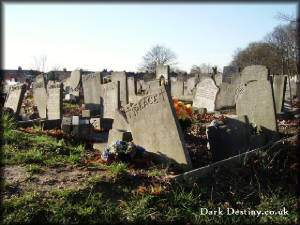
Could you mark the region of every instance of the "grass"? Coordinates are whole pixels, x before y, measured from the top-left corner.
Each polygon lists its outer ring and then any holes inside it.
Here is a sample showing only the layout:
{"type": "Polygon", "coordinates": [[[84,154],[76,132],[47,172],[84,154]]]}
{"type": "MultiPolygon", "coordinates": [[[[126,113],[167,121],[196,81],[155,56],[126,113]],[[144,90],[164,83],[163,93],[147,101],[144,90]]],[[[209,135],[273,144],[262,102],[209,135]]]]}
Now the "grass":
{"type": "Polygon", "coordinates": [[[63,107],[66,108],[78,108],[79,107],[78,104],[75,104],[67,102],[63,102],[63,107]]]}
{"type": "Polygon", "coordinates": [[[128,173],[128,165],[126,163],[120,162],[113,162],[108,166],[107,167],[109,172],[114,175],[122,175],[128,173]]]}

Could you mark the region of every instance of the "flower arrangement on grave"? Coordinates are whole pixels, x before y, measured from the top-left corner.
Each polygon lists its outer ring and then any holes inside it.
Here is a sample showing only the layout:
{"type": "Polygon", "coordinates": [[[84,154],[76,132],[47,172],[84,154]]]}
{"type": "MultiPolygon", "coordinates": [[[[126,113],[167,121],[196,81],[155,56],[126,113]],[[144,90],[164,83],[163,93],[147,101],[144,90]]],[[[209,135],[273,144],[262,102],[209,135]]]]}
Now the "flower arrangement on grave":
{"type": "Polygon", "coordinates": [[[191,119],[194,117],[194,110],[190,103],[185,105],[183,102],[177,100],[179,99],[172,97],[173,103],[174,103],[174,107],[176,111],[176,113],[178,117],[178,119],[182,120],[191,119]]]}

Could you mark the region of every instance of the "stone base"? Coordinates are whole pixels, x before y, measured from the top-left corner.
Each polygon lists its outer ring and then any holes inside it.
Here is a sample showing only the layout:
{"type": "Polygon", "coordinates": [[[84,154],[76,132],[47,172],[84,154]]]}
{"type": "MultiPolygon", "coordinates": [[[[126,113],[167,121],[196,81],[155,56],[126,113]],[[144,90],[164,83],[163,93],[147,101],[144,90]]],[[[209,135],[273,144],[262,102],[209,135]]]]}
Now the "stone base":
{"type": "Polygon", "coordinates": [[[126,130],[111,129],[109,132],[108,145],[118,140],[121,141],[128,141],[126,142],[132,141],[132,137],[131,132],[125,131],[126,130]]]}

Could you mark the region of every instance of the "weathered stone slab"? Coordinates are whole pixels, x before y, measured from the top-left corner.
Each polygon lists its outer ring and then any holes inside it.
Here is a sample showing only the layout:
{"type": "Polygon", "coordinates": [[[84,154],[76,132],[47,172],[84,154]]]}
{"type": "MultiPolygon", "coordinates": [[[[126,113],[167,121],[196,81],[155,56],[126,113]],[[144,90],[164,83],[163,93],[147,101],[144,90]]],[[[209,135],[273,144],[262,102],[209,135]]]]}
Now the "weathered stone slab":
{"type": "Polygon", "coordinates": [[[169,65],[157,65],[156,68],[156,79],[159,80],[162,78],[164,78],[165,82],[168,83],[169,79],[169,65]]]}
{"type": "Polygon", "coordinates": [[[214,120],[210,125],[206,127],[206,133],[208,140],[209,146],[210,151],[211,149],[213,161],[219,161],[230,157],[236,155],[243,153],[249,149],[249,137],[250,131],[245,116],[235,119],[231,118],[227,118],[224,122],[214,120]]]}
{"type": "Polygon", "coordinates": [[[116,129],[112,129],[109,131],[109,135],[107,144],[109,145],[116,141],[124,141],[128,142],[132,140],[132,137],[131,132],[130,132],[123,130],[116,129]]]}
{"type": "Polygon", "coordinates": [[[230,107],[234,107],[235,105],[235,97],[236,85],[235,85],[228,83],[221,83],[219,87],[219,91],[216,97],[216,110],[217,110],[230,107]]]}
{"type": "Polygon", "coordinates": [[[171,96],[176,97],[174,98],[179,98],[184,95],[184,82],[181,80],[176,80],[175,82],[171,80],[170,84],[171,86],[171,96]]]}
{"type": "Polygon", "coordinates": [[[128,104],[128,89],[127,76],[126,72],[112,72],[112,81],[115,82],[119,81],[120,83],[120,100],[121,106],[128,104]]]}
{"type": "Polygon", "coordinates": [[[217,86],[220,86],[222,82],[222,74],[220,73],[218,73],[214,75],[213,78],[217,86]]]}
{"type": "Polygon", "coordinates": [[[274,136],[277,131],[277,127],[275,115],[275,109],[274,102],[272,94],[272,89],[271,84],[269,80],[260,80],[254,81],[249,83],[245,86],[242,94],[238,98],[236,104],[236,109],[237,115],[241,116],[246,115],[250,123],[257,125],[258,130],[263,132],[267,134],[270,138],[274,136]]]}
{"type": "Polygon", "coordinates": [[[39,117],[43,119],[47,118],[47,98],[46,83],[43,75],[39,75],[38,77],[37,75],[36,81],[32,83],[33,91],[33,97],[34,103],[37,107],[39,115],[39,117]]]}
{"type": "Polygon", "coordinates": [[[61,119],[62,117],[62,106],[63,108],[62,101],[63,91],[62,84],[61,82],[49,81],[47,85],[47,118],[50,120],[61,119]]]}
{"type": "Polygon", "coordinates": [[[193,96],[194,94],[195,89],[196,85],[196,79],[195,77],[191,77],[187,79],[186,85],[186,89],[184,91],[184,95],[189,96],[193,96]]]}
{"type": "Polygon", "coordinates": [[[12,110],[13,111],[15,115],[19,115],[21,106],[26,89],[26,85],[24,84],[16,84],[18,85],[14,85],[9,88],[9,91],[7,95],[6,100],[4,104],[4,108],[8,108],[12,110]]]}
{"type": "Polygon", "coordinates": [[[98,114],[100,113],[95,110],[83,110],[82,113],[82,117],[85,118],[89,118],[97,115],[98,114]]]}
{"type": "Polygon", "coordinates": [[[101,114],[103,118],[113,118],[115,111],[116,110],[120,108],[120,81],[114,81],[116,82],[111,82],[106,84],[102,84],[101,91],[101,114]]]}
{"type": "Polygon", "coordinates": [[[88,109],[95,110],[99,110],[100,112],[100,100],[101,80],[101,74],[100,72],[96,72],[98,73],[94,73],[85,75],[82,76],[82,81],[84,96],[84,100],[85,108],[88,109]]]}
{"type": "Polygon", "coordinates": [[[70,88],[74,89],[78,88],[79,85],[81,80],[81,71],[79,70],[74,70],[73,72],[72,70],[68,83],[69,84],[70,88]]]}
{"type": "Polygon", "coordinates": [[[272,77],[273,89],[274,97],[276,113],[278,113],[282,112],[284,101],[285,92],[286,82],[287,81],[286,77],[279,75],[275,75],[272,77]]]}
{"type": "Polygon", "coordinates": [[[137,83],[135,77],[128,77],[127,81],[128,83],[128,94],[129,102],[134,102],[136,97],[137,91],[137,83]]]}
{"type": "Polygon", "coordinates": [[[223,68],[222,83],[231,83],[231,81],[232,75],[239,72],[239,67],[233,66],[224,66],[223,68]]]}
{"type": "Polygon", "coordinates": [[[101,129],[99,128],[106,130],[106,131],[112,129],[113,121],[115,120],[108,118],[102,118],[94,117],[96,118],[92,118],[90,119],[90,123],[94,128],[101,129]]]}
{"type": "Polygon", "coordinates": [[[61,126],[61,130],[63,130],[63,132],[70,133],[71,133],[72,129],[72,117],[63,117],[62,120],[61,126]]]}
{"type": "Polygon", "coordinates": [[[120,110],[116,110],[115,112],[114,119],[112,127],[114,129],[118,129],[130,131],[130,126],[125,114],[121,111],[120,110]]]}
{"type": "Polygon", "coordinates": [[[178,121],[171,97],[165,86],[161,86],[156,92],[146,96],[134,104],[127,105],[125,110],[127,118],[129,122],[134,142],[143,147],[148,151],[154,153],[160,161],[172,163],[187,168],[191,168],[191,162],[190,157],[186,149],[180,125],[178,121]]]}
{"type": "Polygon", "coordinates": [[[268,78],[268,70],[266,66],[260,65],[250,65],[252,66],[248,66],[243,69],[241,75],[241,83],[244,84],[245,84],[251,81],[262,80],[267,80],[268,78]]]}
{"type": "Polygon", "coordinates": [[[207,108],[208,113],[209,112],[211,112],[215,111],[216,101],[216,96],[219,90],[220,89],[216,86],[214,81],[210,78],[211,79],[206,79],[197,84],[195,94],[193,101],[193,107],[200,108],[207,108]]]}

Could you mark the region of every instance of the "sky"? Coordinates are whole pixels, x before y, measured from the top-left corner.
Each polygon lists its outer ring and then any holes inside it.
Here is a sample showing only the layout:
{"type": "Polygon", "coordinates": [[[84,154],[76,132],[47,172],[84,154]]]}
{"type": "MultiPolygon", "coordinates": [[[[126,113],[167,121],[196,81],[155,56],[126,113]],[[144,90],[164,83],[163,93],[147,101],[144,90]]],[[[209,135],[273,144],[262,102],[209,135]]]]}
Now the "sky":
{"type": "Polygon", "coordinates": [[[46,72],[55,68],[65,68],[69,70],[81,69],[93,71],[101,71],[105,69],[119,71],[135,72],[142,61],[142,57],[156,44],[162,45],[172,50],[177,56],[177,68],[189,72],[192,66],[206,63],[218,66],[221,70],[231,62],[233,55],[237,48],[245,48],[251,42],[260,41],[278,25],[287,23],[276,18],[279,12],[297,17],[297,2],[279,3],[194,3],[112,3],[79,3],[75,4],[59,3],[3,3],[3,41],[4,51],[3,69],[17,69],[19,65],[24,69],[35,69],[35,60],[39,61],[44,55],[46,59],[46,72]]]}

